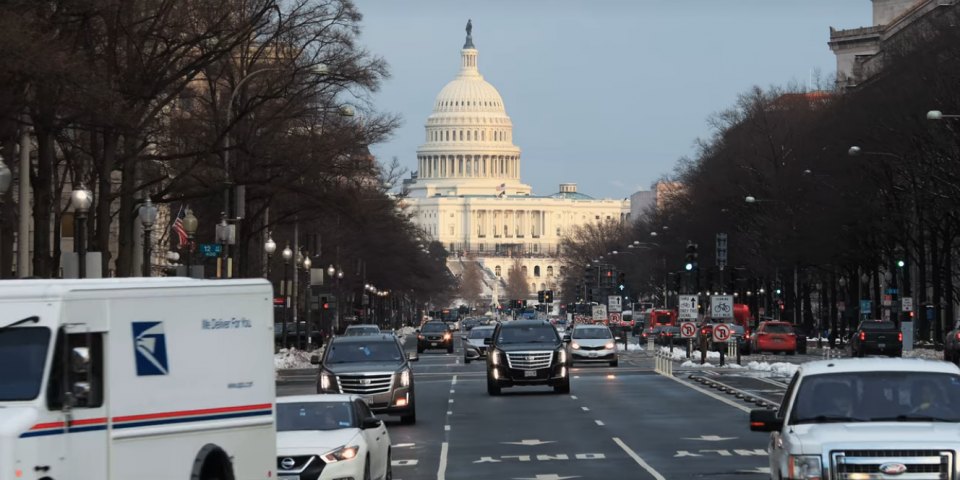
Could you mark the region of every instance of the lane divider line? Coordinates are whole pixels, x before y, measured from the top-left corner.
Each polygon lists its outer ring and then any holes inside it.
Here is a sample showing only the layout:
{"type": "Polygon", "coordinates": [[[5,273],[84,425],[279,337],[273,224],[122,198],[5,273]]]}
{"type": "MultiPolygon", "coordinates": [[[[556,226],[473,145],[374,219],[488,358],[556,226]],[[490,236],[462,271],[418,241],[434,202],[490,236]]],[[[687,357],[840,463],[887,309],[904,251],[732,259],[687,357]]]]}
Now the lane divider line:
{"type": "Polygon", "coordinates": [[[573,395],[572,395],[569,397],[573,400],[577,400],[578,398],[577,396],[573,395]]]}
{"type": "Polygon", "coordinates": [[[657,480],[665,480],[667,479],[646,462],[635,452],[617,437],[612,437],[613,441],[619,445],[637,464],[657,480]]]}
{"type": "Polygon", "coordinates": [[[596,424],[599,426],[603,426],[606,424],[600,420],[595,420],[596,424]]]}
{"type": "Polygon", "coordinates": [[[588,407],[584,406],[583,406],[580,408],[585,412],[587,412],[591,410],[588,407]]]}
{"type": "MultiPolygon", "coordinates": [[[[437,473],[437,480],[445,480],[445,475],[447,466],[448,446],[448,442],[442,442],[441,449],[440,460],[437,473]]],[[[658,480],[666,480],[662,478],[658,480]]]]}

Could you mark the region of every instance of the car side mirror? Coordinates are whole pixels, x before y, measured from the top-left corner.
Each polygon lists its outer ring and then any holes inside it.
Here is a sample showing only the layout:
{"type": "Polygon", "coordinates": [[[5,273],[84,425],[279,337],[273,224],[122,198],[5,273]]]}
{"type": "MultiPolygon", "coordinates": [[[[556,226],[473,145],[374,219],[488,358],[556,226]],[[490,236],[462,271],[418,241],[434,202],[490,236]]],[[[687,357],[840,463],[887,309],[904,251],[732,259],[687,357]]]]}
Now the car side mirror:
{"type": "Polygon", "coordinates": [[[779,431],[783,425],[783,420],[777,417],[775,410],[761,409],[763,410],[752,410],[750,413],[750,431],[769,432],[779,431]]]}
{"type": "Polygon", "coordinates": [[[320,363],[320,359],[318,355],[311,355],[310,360],[311,365],[319,365],[320,363]]]}
{"type": "Polygon", "coordinates": [[[419,359],[419,357],[417,353],[412,352],[408,354],[408,361],[413,362],[417,362],[419,359]]]}
{"type": "Polygon", "coordinates": [[[71,351],[71,366],[73,374],[84,374],[88,372],[89,366],[91,361],[90,350],[86,347],[74,347],[71,351]]]}
{"type": "Polygon", "coordinates": [[[484,341],[484,345],[493,345],[493,338],[485,338],[484,341]]]}
{"type": "Polygon", "coordinates": [[[378,418],[372,417],[368,417],[363,419],[361,426],[361,429],[371,429],[380,427],[382,424],[382,420],[378,418]]]}

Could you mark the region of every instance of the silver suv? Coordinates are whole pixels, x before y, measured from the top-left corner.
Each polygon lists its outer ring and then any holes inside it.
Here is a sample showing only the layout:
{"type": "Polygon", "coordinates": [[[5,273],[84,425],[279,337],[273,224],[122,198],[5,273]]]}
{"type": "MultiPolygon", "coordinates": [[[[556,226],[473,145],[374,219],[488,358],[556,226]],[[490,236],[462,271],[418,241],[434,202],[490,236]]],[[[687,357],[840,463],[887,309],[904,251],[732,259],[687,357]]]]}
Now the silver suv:
{"type": "Polygon", "coordinates": [[[864,478],[957,479],[960,474],[960,442],[960,368],[949,363],[914,359],[871,359],[819,360],[802,365],[791,381],[778,410],[753,410],[750,415],[750,430],[771,432],[768,446],[771,474],[773,479],[835,479],[864,478]]]}
{"type": "Polygon", "coordinates": [[[377,413],[400,416],[402,423],[411,424],[416,422],[414,379],[411,362],[419,360],[416,354],[405,355],[397,337],[391,334],[335,337],[327,346],[321,359],[316,356],[311,358],[311,362],[320,365],[317,382],[317,393],[356,394],[362,396],[372,410],[377,413]]]}

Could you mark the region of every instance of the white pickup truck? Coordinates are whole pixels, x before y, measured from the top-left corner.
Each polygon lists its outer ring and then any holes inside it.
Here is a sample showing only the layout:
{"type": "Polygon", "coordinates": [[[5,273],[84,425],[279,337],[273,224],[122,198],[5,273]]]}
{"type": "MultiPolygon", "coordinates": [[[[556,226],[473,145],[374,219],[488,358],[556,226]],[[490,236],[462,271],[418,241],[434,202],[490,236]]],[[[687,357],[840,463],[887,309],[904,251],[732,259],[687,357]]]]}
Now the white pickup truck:
{"type": "Polygon", "coordinates": [[[0,480],[126,480],[130,479],[195,480],[276,479],[275,388],[273,367],[272,288],[263,280],[204,281],[179,278],[128,278],[95,280],[29,280],[0,282],[0,480]]]}
{"type": "Polygon", "coordinates": [[[778,410],[753,410],[750,415],[750,430],[771,432],[768,449],[772,479],[832,480],[877,479],[960,479],[960,369],[951,363],[914,359],[867,358],[816,361],[802,365],[791,381],[778,410]]]}

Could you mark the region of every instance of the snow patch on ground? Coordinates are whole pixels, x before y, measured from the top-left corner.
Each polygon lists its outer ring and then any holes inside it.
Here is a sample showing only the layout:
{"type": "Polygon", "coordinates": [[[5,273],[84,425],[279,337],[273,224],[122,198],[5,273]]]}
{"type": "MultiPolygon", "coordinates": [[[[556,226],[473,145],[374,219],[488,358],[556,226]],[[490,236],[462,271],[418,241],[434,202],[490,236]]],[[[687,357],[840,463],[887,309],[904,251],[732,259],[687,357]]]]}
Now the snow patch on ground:
{"type": "MultiPolygon", "coordinates": [[[[645,350],[641,345],[633,343],[629,343],[631,344],[627,344],[627,352],[641,352],[645,350]]],[[[616,343],[617,351],[624,351],[623,344],[621,343],[616,343]]]]}
{"type": "Polygon", "coordinates": [[[311,368],[310,359],[312,355],[322,355],[322,348],[310,351],[295,349],[297,348],[290,348],[288,349],[281,349],[274,357],[274,361],[275,369],[288,369],[311,368]]]}
{"type": "MultiPolygon", "coordinates": [[[[675,347],[671,350],[671,347],[662,346],[658,348],[660,353],[671,355],[672,360],[677,361],[683,361],[687,360],[685,348],[675,347]]],[[[715,351],[707,351],[707,360],[719,360],[720,356],[720,353],[715,351]]],[[[696,365],[699,365],[700,351],[695,349],[692,353],[692,357],[697,359],[696,365]]]]}
{"type": "Polygon", "coordinates": [[[402,327],[399,331],[399,335],[402,336],[412,335],[417,330],[413,327],[409,326],[404,326],[406,327],[402,327]]]}
{"type": "Polygon", "coordinates": [[[926,348],[920,348],[910,351],[903,351],[903,358],[919,358],[933,360],[943,360],[943,352],[939,352],[932,349],[926,348]]]}
{"type": "Polygon", "coordinates": [[[752,361],[745,367],[750,370],[757,371],[770,372],[776,376],[785,377],[791,377],[798,370],[799,365],[786,362],[776,362],[774,363],[752,361]]]}

